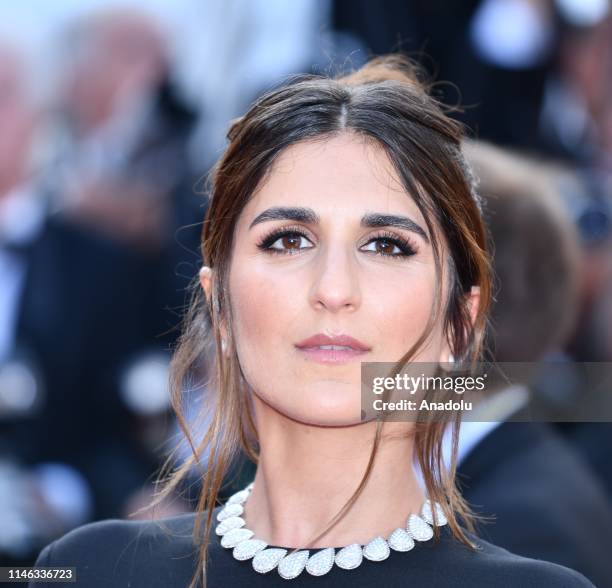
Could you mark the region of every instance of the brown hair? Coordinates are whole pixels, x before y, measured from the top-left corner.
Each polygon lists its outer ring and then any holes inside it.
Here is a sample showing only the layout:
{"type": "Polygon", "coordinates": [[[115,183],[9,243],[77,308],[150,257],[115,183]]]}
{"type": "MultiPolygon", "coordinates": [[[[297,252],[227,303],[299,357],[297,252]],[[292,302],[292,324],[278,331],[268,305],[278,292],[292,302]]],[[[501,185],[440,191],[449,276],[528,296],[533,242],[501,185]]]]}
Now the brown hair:
{"type": "MultiPolygon", "coordinates": [[[[474,184],[461,150],[462,129],[429,94],[414,64],[399,55],[373,59],[361,69],[345,77],[300,76],[260,97],[243,117],[233,121],[228,133],[229,145],[211,173],[211,196],[202,233],[202,254],[206,264],[212,268],[210,300],[206,300],[199,285],[194,282],[193,297],[171,365],[171,389],[178,420],[194,454],[170,474],[156,503],[173,492],[206,450],[209,456],[196,512],[207,513],[204,533],[200,531],[203,517],[196,517],[193,540],[201,542],[198,567],[190,586],[194,586],[206,562],[213,512],[224,477],[240,450],[256,464],[258,460],[257,434],[233,341],[228,276],[234,231],[239,215],[279,154],[287,147],[301,141],[324,139],[343,132],[354,132],[383,148],[397,171],[405,189],[411,194],[426,220],[434,251],[438,279],[437,300],[422,336],[404,357],[405,361],[416,353],[441,315],[455,357],[476,361],[480,356],[490,300],[491,273],[487,237],[474,184]],[[195,445],[181,408],[183,391],[198,365],[209,353],[214,362],[211,371],[210,423],[201,441],[195,445]],[[449,253],[449,296],[442,310],[440,246],[434,232],[434,225],[442,231],[449,253]],[[464,299],[472,286],[480,286],[480,305],[473,325],[464,299]],[[229,335],[227,356],[221,353],[220,324],[224,324],[229,335]]],[[[452,467],[448,475],[443,464],[441,446],[445,422],[415,424],[415,454],[422,470],[428,496],[441,504],[454,537],[472,546],[458,521],[459,516],[471,530],[470,512],[456,489],[454,480],[459,414],[454,422],[452,467]]],[[[379,420],[367,470],[355,493],[318,539],[346,514],[367,483],[381,437],[382,422],[379,420]]]]}

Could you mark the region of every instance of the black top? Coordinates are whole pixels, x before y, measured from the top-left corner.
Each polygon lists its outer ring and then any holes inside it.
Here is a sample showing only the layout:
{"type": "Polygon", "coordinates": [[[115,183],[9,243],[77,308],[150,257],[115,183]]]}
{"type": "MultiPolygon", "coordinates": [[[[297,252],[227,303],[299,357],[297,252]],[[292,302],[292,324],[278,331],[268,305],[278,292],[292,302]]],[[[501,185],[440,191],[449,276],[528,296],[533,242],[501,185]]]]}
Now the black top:
{"type": "MultiPolygon", "coordinates": [[[[325,576],[313,577],[305,570],[296,578],[289,580],[282,579],[276,569],[262,575],[252,568],[251,560],[241,561],[233,559],[232,550],[223,548],[213,529],[220,506],[215,509],[209,549],[208,588],[233,588],[247,586],[255,588],[286,587],[349,588],[395,587],[470,588],[474,587],[567,588],[592,588],[592,584],[579,573],[555,564],[521,557],[473,537],[481,548],[475,553],[453,538],[447,526],[441,527],[440,540],[417,543],[413,550],[401,553],[393,551],[385,561],[375,562],[365,559],[357,569],[349,570],[333,567],[325,576]]],[[[88,524],[72,531],[43,549],[36,562],[36,566],[76,566],[76,585],[90,588],[162,588],[187,587],[195,570],[197,549],[191,541],[195,515],[188,514],[160,521],[131,521],[109,520],[88,524]]],[[[48,586],[43,582],[34,582],[30,586],[48,586]]]]}

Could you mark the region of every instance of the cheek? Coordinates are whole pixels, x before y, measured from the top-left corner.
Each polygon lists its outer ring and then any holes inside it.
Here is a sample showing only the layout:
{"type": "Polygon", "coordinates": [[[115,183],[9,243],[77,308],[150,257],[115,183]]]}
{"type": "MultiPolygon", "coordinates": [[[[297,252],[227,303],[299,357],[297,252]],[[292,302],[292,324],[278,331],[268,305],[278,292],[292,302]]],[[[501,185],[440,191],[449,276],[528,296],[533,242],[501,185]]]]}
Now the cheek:
{"type": "MultiPolygon", "coordinates": [[[[367,290],[369,314],[372,318],[372,323],[377,332],[377,338],[380,343],[380,357],[378,353],[376,361],[395,361],[408,351],[425,330],[434,301],[435,291],[435,279],[432,268],[419,267],[407,272],[395,272],[393,276],[381,276],[368,282],[372,285],[367,290]]],[[[418,358],[423,358],[428,346],[435,345],[436,338],[432,337],[431,342],[425,342],[423,353],[419,353],[418,358]]]]}
{"type": "MultiPolygon", "coordinates": [[[[291,345],[293,341],[287,340],[289,327],[296,324],[296,318],[303,303],[303,297],[298,289],[300,281],[292,280],[290,272],[285,274],[270,272],[269,268],[261,268],[255,263],[250,263],[247,268],[238,263],[230,274],[230,289],[232,300],[232,312],[234,319],[234,337],[243,372],[256,381],[258,372],[266,372],[268,365],[278,365],[274,358],[291,345]]],[[[254,381],[249,377],[249,382],[254,385],[254,381]]]]}

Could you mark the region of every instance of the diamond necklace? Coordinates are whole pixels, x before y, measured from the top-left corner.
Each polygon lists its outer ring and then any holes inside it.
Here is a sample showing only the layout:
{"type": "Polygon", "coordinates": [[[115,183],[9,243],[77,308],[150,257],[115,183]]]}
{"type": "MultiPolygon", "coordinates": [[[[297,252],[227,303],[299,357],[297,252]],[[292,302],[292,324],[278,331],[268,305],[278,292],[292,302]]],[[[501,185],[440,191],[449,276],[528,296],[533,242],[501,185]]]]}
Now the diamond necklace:
{"type": "MultiPolygon", "coordinates": [[[[244,511],[244,505],[254,486],[252,481],[248,486],[231,496],[217,516],[216,534],[221,536],[221,545],[227,549],[233,549],[233,557],[240,561],[252,560],[252,568],[259,573],[267,573],[276,568],[283,579],[292,579],[300,575],[304,569],[313,576],[321,576],[329,572],[335,563],[340,568],[349,570],[357,568],[365,558],[372,561],[382,561],[389,557],[391,549],[402,552],[410,551],[415,545],[415,541],[422,542],[430,540],[434,536],[433,528],[434,524],[431,501],[427,499],[421,508],[420,515],[410,513],[405,528],[397,528],[386,538],[379,535],[364,545],[357,543],[350,544],[336,551],[333,547],[324,548],[311,555],[309,550],[300,550],[287,556],[288,549],[274,547],[269,548],[266,542],[255,537],[254,532],[245,527],[246,523],[241,516],[244,511]]],[[[447,524],[447,520],[439,504],[434,502],[438,527],[447,524]]]]}

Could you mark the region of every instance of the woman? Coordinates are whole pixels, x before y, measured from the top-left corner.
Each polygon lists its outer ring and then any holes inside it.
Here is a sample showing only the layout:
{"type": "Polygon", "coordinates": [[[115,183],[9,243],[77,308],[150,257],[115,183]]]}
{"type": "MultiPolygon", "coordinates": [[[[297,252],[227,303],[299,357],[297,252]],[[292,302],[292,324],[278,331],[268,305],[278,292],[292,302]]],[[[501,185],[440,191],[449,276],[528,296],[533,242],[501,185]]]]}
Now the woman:
{"type": "Polygon", "coordinates": [[[76,565],[77,580],[88,586],[237,586],[278,586],[289,580],[296,586],[591,586],[583,576],[565,568],[516,556],[477,539],[470,531],[470,514],[442,464],[440,449],[445,423],[361,421],[360,362],[446,362],[451,358],[479,359],[491,293],[491,270],[478,196],[461,151],[461,130],[426,92],[410,63],[398,57],[378,58],[350,76],[338,79],[303,77],[262,97],[228,130],[229,145],[212,175],[212,196],[203,232],[202,252],[206,262],[173,364],[174,403],[180,417],[180,394],[212,342],[216,351],[210,424],[202,443],[194,443],[194,457],[169,479],[163,495],[169,495],[204,451],[209,457],[197,514],[154,522],[107,521],[84,526],[44,549],[37,565],[76,565]],[[258,464],[254,481],[222,506],[215,502],[224,475],[240,447],[258,464]],[[423,473],[424,491],[413,469],[413,456],[423,473]]]}

